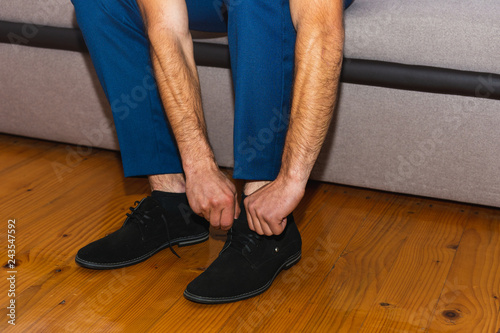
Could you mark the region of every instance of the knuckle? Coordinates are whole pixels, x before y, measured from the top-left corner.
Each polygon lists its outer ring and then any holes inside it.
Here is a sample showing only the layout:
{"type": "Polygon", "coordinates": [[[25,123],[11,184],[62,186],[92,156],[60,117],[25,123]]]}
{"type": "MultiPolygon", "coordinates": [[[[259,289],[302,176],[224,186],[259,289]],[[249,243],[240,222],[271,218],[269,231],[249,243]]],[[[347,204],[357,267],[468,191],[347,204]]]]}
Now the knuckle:
{"type": "Polygon", "coordinates": [[[222,200],[222,204],[225,206],[227,206],[232,205],[233,201],[232,197],[226,197],[222,200]]]}
{"type": "Polygon", "coordinates": [[[212,207],[217,207],[221,205],[222,200],[218,197],[216,196],[211,199],[210,203],[212,207]]]}

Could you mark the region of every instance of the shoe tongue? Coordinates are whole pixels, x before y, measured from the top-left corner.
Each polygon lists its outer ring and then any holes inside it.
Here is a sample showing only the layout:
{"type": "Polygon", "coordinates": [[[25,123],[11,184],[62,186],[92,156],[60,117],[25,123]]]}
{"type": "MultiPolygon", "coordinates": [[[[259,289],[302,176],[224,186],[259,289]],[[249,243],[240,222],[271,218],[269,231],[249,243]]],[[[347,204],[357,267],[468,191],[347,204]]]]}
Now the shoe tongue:
{"type": "Polygon", "coordinates": [[[253,232],[248,226],[248,220],[247,222],[246,212],[242,211],[240,214],[239,218],[234,220],[233,226],[232,228],[238,232],[249,233],[253,232]],[[241,215],[244,214],[243,216],[241,215]]]}
{"type": "Polygon", "coordinates": [[[243,202],[243,201],[246,196],[243,196],[240,207],[242,209],[238,218],[234,220],[233,227],[234,230],[238,232],[245,233],[255,233],[249,227],[245,208],[243,202]]]}
{"type": "MultiPolygon", "coordinates": [[[[242,199],[241,207],[241,211],[240,216],[236,219],[234,221],[233,226],[233,230],[239,233],[250,234],[257,234],[256,232],[251,230],[248,226],[247,211],[245,210],[245,206],[243,205],[243,201],[242,199]]],[[[244,196],[243,199],[245,198],[244,196]]]]}

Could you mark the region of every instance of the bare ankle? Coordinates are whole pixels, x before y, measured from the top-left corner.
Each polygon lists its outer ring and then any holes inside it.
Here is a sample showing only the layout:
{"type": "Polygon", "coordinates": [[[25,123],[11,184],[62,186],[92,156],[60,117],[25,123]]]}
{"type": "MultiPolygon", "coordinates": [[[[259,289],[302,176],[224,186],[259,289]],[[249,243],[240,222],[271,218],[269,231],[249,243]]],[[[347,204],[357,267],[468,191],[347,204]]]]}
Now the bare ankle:
{"type": "Polygon", "coordinates": [[[270,183],[272,181],[247,181],[245,185],[243,191],[245,195],[250,195],[264,186],[270,183]]]}
{"type": "Polygon", "coordinates": [[[148,176],[148,178],[152,191],[159,191],[175,193],[185,193],[185,179],[182,173],[176,174],[168,174],[152,175],[148,176]]]}

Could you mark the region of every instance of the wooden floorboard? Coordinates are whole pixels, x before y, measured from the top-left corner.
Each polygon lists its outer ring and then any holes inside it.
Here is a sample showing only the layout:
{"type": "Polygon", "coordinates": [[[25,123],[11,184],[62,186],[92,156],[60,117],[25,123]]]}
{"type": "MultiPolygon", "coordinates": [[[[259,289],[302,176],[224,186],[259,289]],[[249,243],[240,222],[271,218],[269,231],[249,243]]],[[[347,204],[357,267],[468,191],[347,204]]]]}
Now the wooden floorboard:
{"type": "Polygon", "coordinates": [[[348,332],[357,331],[373,303],[375,297],[407,235],[407,226],[410,217],[407,212],[412,209],[416,210],[415,204],[402,198],[395,198],[385,201],[378,202],[366,217],[362,225],[347,245],[343,250],[335,267],[326,277],[318,291],[312,298],[305,310],[310,316],[301,318],[295,330],[315,331],[329,328],[333,331],[341,331],[348,332]]]}
{"type": "Polygon", "coordinates": [[[479,209],[470,213],[469,220],[456,254],[455,260],[439,299],[437,307],[433,313],[433,317],[429,332],[500,332],[500,224],[498,212],[490,210],[479,209]]]}
{"type": "Polygon", "coordinates": [[[417,331],[423,331],[427,328],[430,318],[423,316],[422,310],[434,306],[439,296],[454,258],[455,252],[454,246],[460,242],[467,220],[464,213],[459,213],[461,207],[451,210],[445,205],[439,203],[431,204],[425,199],[421,205],[425,207],[411,221],[401,248],[394,263],[391,267],[364,321],[360,332],[367,332],[380,331],[385,327],[392,327],[396,332],[417,331]]]}
{"type": "Polygon", "coordinates": [[[79,248],[119,228],[129,207],[149,193],[147,180],[143,178],[123,179],[119,153],[4,135],[0,135],[0,208],[3,226],[0,230],[3,276],[0,283],[0,332],[343,332],[500,332],[500,209],[463,204],[310,181],[303,201],[294,213],[303,239],[303,258],[297,265],[279,275],[270,290],[257,297],[237,303],[213,306],[195,304],[184,299],[182,293],[187,284],[209,266],[223,246],[225,234],[211,229],[211,238],[205,243],[176,249],[182,259],[177,258],[167,249],[144,262],[131,267],[109,271],[97,271],[81,268],[75,264],[74,257],[79,248]],[[16,326],[7,324],[8,289],[7,272],[7,222],[16,218],[16,326]]]}

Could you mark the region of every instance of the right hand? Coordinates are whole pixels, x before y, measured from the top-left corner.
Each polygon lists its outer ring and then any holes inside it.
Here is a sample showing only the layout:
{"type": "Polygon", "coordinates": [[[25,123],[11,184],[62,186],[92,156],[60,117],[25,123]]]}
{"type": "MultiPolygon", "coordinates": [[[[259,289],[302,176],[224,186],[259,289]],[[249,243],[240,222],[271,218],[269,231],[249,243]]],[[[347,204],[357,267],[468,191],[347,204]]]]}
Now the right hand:
{"type": "Polygon", "coordinates": [[[207,219],[214,228],[218,229],[229,230],[233,223],[234,219],[238,218],[240,211],[236,189],[233,183],[215,166],[207,169],[194,171],[186,174],[186,193],[190,206],[195,213],[207,219]]]}

